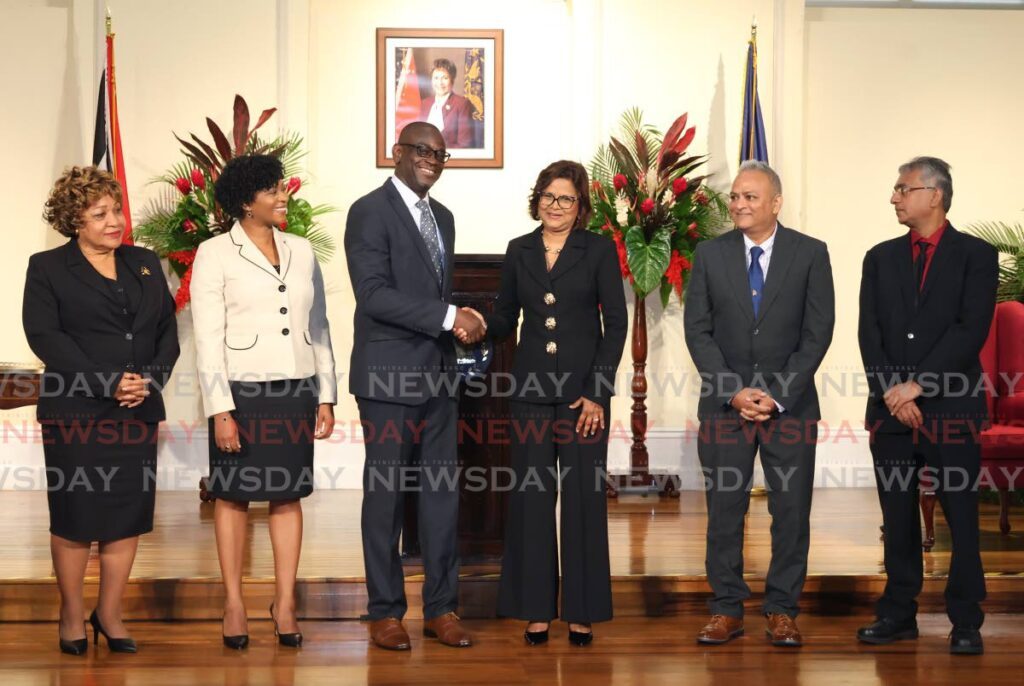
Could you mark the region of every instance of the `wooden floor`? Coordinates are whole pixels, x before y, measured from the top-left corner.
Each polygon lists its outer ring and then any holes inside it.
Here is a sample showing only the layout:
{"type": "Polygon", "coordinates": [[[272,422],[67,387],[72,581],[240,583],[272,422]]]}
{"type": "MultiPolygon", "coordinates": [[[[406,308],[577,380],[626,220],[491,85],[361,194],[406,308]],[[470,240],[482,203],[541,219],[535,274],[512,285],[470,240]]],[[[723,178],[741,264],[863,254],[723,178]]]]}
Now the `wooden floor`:
{"type": "Polygon", "coordinates": [[[0,623],[0,679],[5,686],[100,684],[104,686],[144,684],[150,686],[204,684],[250,685],[389,684],[583,684],[587,686],[645,684],[674,686],[792,684],[812,686],[896,684],[999,686],[1020,682],[1021,617],[1010,615],[989,615],[983,630],[987,652],[982,656],[950,656],[945,645],[949,624],[943,615],[920,615],[921,639],[882,647],[863,646],[853,639],[855,629],[867,619],[861,616],[829,617],[802,615],[798,620],[806,645],[798,649],[773,648],[764,639],[760,617],[748,616],[747,635],[725,646],[701,647],[693,639],[704,615],[687,615],[668,618],[625,618],[595,626],[595,643],[583,649],[567,645],[565,625],[554,625],[549,644],[527,648],[521,639],[522,623],[505,620],[468,620],[467,625],[475,634],[476,646],[457,650],[420,637],[422,623],[407,621],[414,648],[406,653],[391,653],[367,645],[365,625],[357,621],[303,622],[306,645],[300,650],[277,647],[268,621],[250,621],[251,647],[242,654],[221,648],[219,622],[142,622],[129,625],[141,649],[137,655],[112,655],[103,644],[84,657],[62,656],[56,648],[56,626],[51,623],[0,623]]]}
{"type": "MultiPolygon", "coordinates": [[[[609,532],[616,616],[650,616],[702,612],[708,591],[703,569],[705,520],[703,493],[686,492],[677,500],[632,496],[610,503],[609,532]]],[[[164,492],[157,495],[156,531],[143,537],[126,598],[126,614],[133,619],[213,619],[221,616],[222,596],[214,538],[211,505],[202,505],[194,493],[164,492]]],[[[879,507],[874,489],[822,489],[815,492],[808,580],[803,596],[807,612],[841,614],[868,611],[884,585],[879,507]]],[[[300,614],[309,619],[358,618],[366,606],[359,529],[360,491],[319,491],[304,501],[305,529],[298,588],[300,614]]],[[[56,618],[58,598],[50,564],[46,499],[42,492],[1,492],[0,503],[0,621],[41,621],[56,618]]],[[[1016,513],[1010,518],[1019,528],[1006,537],[999,533],[996,505],[982,504],[982,554],[989,590],[988,611],[1024,612],[1024,514],[1016,513]]],[[[245,559],[246,600],[255,616],[264,616],[273,594],[273,570],[265,507],[254,505],[250,515],[250,536],[245,559]]],[[[757,599],[770,558],[769,518],[766,498],[753,498],[747,523],[744,571],[757,599]]],[[[462,612],[467,617],[492,618],[499,570],[496,565],[463,565],[460,587],[462,612]]],[[[921,611],[940,611],[950,552],[949,533],[937,509],[935,550],[925,555],[926,582],[921,611]]],[[[419,616],[421,569],[408,567],[407,582],[411,618],[419,616]]],[[[95,594],[98,569],[94,562],[87,572],[87,598],[95,594]]]]}

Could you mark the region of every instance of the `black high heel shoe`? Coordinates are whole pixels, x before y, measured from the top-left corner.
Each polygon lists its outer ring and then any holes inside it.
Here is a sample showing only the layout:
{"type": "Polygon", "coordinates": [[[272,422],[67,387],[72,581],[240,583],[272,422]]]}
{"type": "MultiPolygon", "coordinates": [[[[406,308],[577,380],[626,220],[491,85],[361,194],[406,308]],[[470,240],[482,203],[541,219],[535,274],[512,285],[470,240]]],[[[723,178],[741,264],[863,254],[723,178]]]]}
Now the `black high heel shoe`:
{"type": "Polygon", "coordinates": [[[134,640],[130,638],[112,638],[103,628],[98,618],[97,612],[95,609],[90,616],[89,622],[93,628],[94,634],[94,644],[98,644],[98,637],[101,633],[106,640],[108,647],[112,652],[129,653],[137,653],[137,646],[134,640]]]}
{"type": "Polygon", "coordinates": [[[59,627],[58,625],[59,648],[62,653],[71,655],[80,656],[86,654],[88,645],[87,635],[85,638],[73,640],[65,640],[60,635],[59,627]]]}
{"type": "MultiPolygon", "coordinates": [[[[547,628],[542,631],[532,631],[526,630],[524,633],[525,642],[529,645],[533,646],[542,644],[547,642],[549,637],[549,629],[547,628]]],[[[549,628],[551,623],[547,623],[549,628]]]]}
{"type": "Polygon", "coordinates": [[[278,638],[279,644],[283,646],[297,648],[302,646],[303,641],[303,637],[300,632],[292,633],[280,633],[278,629],[278,624],[273,612],[274,603],[271,603],[269,610],[270,615],[274,625],[275,634],[278,638]]]}
{"type": "Polygon", "coordinates": [[[248,634],[242,634],[229,636],[222,633],[222,640],[225,647],[235,650],[245,650],[249,645],[249,638],[248,634]]]}
{"type": "Polygon", "coordinates": [[[570,629],[568,637],[570,644],[581,647],[589,645],[593,639],[593,631],[581,632],[574,631],[570,629]]]}

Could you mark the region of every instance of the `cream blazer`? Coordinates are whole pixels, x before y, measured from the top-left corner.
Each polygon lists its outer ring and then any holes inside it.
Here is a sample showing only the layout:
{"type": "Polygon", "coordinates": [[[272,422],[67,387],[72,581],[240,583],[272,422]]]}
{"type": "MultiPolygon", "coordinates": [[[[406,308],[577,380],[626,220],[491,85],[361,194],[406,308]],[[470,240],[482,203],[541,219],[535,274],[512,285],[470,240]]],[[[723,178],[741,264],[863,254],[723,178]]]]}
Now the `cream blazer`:
{"type": "Polygon", "coordinates": [[[191,297],[199,377],[205,412],[209,416],[235,408],[228,381],[264,381],[318,377],[320,403],[336,403],[337,389],[334,359],[326,311],[323,278],[310,244],[306,239],[277,231],[273,234],[280,262],[279,275],[237,222],[229,232],[204,241],[199,248],[192,268],[191,297]]]}

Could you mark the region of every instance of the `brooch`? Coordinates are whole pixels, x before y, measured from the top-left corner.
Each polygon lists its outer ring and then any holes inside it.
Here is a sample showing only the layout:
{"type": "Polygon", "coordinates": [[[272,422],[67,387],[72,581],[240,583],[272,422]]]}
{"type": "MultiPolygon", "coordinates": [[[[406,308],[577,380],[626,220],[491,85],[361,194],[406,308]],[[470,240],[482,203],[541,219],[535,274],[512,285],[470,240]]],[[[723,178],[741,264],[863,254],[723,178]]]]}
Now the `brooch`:
{"type": "Polygon", "coordinates": [[[143,276],[148,276],[152,274],[148,268],[149,267],[142,266],[144,267],[141,267],[140,271],[143,276]]]}

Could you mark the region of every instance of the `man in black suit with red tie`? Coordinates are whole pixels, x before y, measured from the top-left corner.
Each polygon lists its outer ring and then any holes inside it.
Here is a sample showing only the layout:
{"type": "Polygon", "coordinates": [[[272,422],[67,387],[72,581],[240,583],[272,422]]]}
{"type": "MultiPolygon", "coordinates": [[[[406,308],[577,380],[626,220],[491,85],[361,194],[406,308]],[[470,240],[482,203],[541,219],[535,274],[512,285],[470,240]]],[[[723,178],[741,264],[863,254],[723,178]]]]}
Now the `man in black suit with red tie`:
{"type": "Polygon", "coordinates": [[[876,245],[865,256],[860,297],[859,343],[870,390],[866,414],[885,530],[884,559],[888,581],[876,608],[876,622],[857,631],[860,642],[879,644],[918,637],[916,597],[924,584],[918,499],[919,478],[934,483],[952,538],[952,553],[945,595],[948,615],[952,623],[950,653],[975,655],[984,652],[980,629],[984,616],[980,606],[986,592],[979,548],[977,484],[980,468],[979,432],[988,415],[979,354],[990,330],[998,278],[998,252],[984,241],[956,231],[946,218],[953,197],[949,164],[936,157],[918,157],[901,166],[891,199],[899,222],[911,230],[906,234],[876,245]]]}

